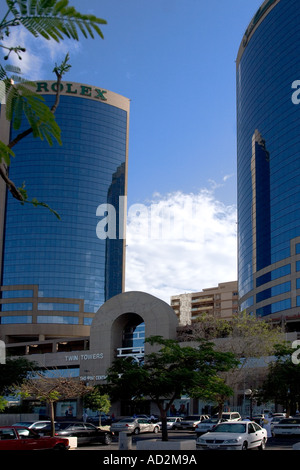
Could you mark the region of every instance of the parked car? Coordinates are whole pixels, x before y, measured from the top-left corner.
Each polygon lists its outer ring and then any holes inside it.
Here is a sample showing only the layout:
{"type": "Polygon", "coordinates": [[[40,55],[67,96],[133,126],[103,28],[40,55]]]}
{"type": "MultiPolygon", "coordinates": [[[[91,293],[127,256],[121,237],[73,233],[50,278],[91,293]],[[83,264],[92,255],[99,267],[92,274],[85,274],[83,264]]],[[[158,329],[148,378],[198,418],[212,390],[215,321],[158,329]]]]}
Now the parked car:
{"type": "MultiPolygon", "coordinates": [[[[110,425],[112,421],[111,417],[105,414],[101,414],[101,426],[110,425]]],[[[97,426],[99,426],[100,419],[99,415],[95,415],[97,416],[88,416],[86,421],[93,424],[97,426]]]]}
{"type": "Polygon", "coordinates": [[[271,418],[281,418],[281,419],[286,417],[286,413],[280,412],[282,413],[279,413],[275,412],[277,413],[272,413],[271,418]]]}
{"type": "Polygon", "coordinates": [[[238,421],[234,422],[224,422],[219,424],[210,432],[204,434],[197,438],[196,444],[198,449],[232,450],[245,450],[257,447],[261,450],[264,450],[267,442],[267,431],[257,424],[257,423],[249,421],[238,421]]]}
{"type": "Polygon", "coordinates": [[[295,418],[291,417],[289,418],[284,418],[274,425],[272,432],[275,437],[277,436],[288,435],[299,435],[300,433],[300,418],[295,418]]]}
{"type": "MultiPolygon", "coordinates": [[[[169,430],[182,429],[181,422],[182,422],[182,418],[180,417],[167,417],[167,429],[169,430]]],[[[160,420],[157,424],[160,426],[160,430],[162,426],[162,422],[160,420]]]]}
{"type": "Polygon", "coordinates": [[[272,417],[270,421],[270,427],[272,435],[274,435],[273,430],[274,430],[274,426],[280,423],[281,420],[285,418],[277,416],[276,416],[274,417],[272,417]]]}
{"type": "Polygon", "coordinates": [[[220,418],[211,417],[213,418],[206,419],[201,422],[195,427],[195,432],[198,434],[196,435],[200,435],[212,430],[218,424],[225,421],[223,418],[219,419],[220,418]]]}
{"type": "Polygon", "coordinates": [[[56,450],[69,450],[69,440],[65,438],[45,436],[41,436],[36,432],[31,429],[25,427],[17,426],[2,426],[0,429],[0,450],[47,450],[51,449],[56,450]]]}
{"type": "Polygon", "coordinates": [[[124,418],[112,424],[110,428],[111,432],[118,434],[120,432],[126,432],[129,434],[137,434],[147,432],[151,432],[158,433],[160,429],[159,423],[152,423],[149,419],[143,418],[124,418]]]}
{"type": "MultiPolygon", "coordinates": [[[[242,419],[240,414],[237,412],[222,412],[222,419],[226,421],[240,421],[242,419]]],[[[217,414],[216,414],[212,417],[217,418],[220,416],[217,414]]]]}
{"type": "MultiPolygon", "coordinates": [[[[18,422],[13,424],[13,426],[21,426],[26,427],[35,431],[39,434],[42,435],[50,435],[51,431],[51,422],[52,421],[49,420],[45,421],[36,421],[18,422]]],[[[55,427],[57,427],[57,423],[55,421],[55,427]]]]}
{"type": "Polygon", "coordinates": [[[52,422],[49,420],[39,420],[37,421],[24,421],[15,423],[11,426],[21,426],[26,427],[30,429],[37,429],[46,426],[52,422]]]}
{"type": "Polygon", "coordinates": [[[182,419],[181,424],[181,429],[188,429],[195,430],[196,426],[201,422],[204,420],[209,418],[209,415],[189,415],[182,419]]]}
{"type": "Polygon", "coordinates": [[[67,437],[77,437],[77,444],[79,445],[92,443],[99,442],[108,445],[112,442],[112,434],[110,431],[102,430],[91,423],[77,422],[59,422],[55,434],[56,436],[67,437]]]}

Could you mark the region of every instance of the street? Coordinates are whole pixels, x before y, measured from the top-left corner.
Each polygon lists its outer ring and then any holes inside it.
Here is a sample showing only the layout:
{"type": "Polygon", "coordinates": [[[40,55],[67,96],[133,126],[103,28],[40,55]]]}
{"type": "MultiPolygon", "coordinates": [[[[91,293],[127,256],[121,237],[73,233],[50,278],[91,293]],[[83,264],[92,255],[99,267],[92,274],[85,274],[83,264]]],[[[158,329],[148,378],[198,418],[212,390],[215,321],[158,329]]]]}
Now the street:
{"type": "MultiPolygon", "coordinates": [[[[293,450],[293,445],[300,442],[300,436],[296,437],[285,437],[269,438],[267,443],[266,450],[279,450],[283,451],[288,450],[293,450]]],[[[110,451],[118,451],[118,438],[114,437],[112,444],[108,446],[99,444],[101,445],[96,444],[87,446],[81,446],[74,450],[87,450],[110,451]]],[[[184,439],[195,440],[196,436],[195,432],[191,431],[169,431],[169,439],[176,440],[182,440],[184,439]]],[[[152,433],[146,433],[136,436],[132,436],[132,450],[136,450],[136,442],[139,440],[154,440],[161,439],[161,434],[156,435],[152,433]]]]}

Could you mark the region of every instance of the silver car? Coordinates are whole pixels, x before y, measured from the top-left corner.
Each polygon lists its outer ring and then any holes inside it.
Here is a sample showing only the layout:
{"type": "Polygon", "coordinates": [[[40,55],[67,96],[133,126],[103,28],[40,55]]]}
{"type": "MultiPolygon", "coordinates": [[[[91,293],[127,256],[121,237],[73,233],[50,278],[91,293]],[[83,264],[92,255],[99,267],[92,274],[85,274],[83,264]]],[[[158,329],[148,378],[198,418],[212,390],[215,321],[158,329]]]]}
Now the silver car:
{"type": "Polygon", "coordinates": [[[198,436],[205,433],[209,431],[212,431],[215,426],[220,423],[227,420],[223,419],[221,419],[213,417],[202,421],[196,426],[195,431],[196,432],[198,436]]]}
{"type": "Polygon", "coordinates": [[[204,420],[209,418],[209,416],[207,415],[189,415],[182,419],[181,423],[181,429],[188,429],[195,430],[195,429],[198,424],[204,420]]]}
{"type": "Polygon", "coordinates": [[[158,423],[153,423],[149,420],[144,418],[124,418],[112,424],[110,428],[111,432],[117,434],[120,432],[127,432],[127,434],[133,434],[137,435],[137,434],[146,432],[150,432],[159,433],[160,428],[158,423]]]}
{"type": "MultiPolygon", "coordinates": [[[[182,417],[167,417],[167,422],[166,422],[168,431],[169,430],[174,430],[183,428],[181,426],[182,417]]],[[[162,428],[162,423],[161,421],[157,423],[160,427],[161,430],[162,428]]]]}

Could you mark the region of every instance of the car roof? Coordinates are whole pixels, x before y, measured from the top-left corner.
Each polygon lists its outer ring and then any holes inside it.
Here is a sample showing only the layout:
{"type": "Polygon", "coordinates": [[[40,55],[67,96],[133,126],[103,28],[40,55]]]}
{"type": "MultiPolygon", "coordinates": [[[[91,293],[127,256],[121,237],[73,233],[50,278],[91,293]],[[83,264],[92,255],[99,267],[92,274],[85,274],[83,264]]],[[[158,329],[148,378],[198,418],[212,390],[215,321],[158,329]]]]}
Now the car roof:
{"type": "Polygon", "coordinates": [[[13,429],[11,428],[15,429],[14,428],[18,429],[20,428],[25,429],[29,429],[25,426],[17,425],[6,425],[4,426],[0,426],[0,429],[13,429]]]}

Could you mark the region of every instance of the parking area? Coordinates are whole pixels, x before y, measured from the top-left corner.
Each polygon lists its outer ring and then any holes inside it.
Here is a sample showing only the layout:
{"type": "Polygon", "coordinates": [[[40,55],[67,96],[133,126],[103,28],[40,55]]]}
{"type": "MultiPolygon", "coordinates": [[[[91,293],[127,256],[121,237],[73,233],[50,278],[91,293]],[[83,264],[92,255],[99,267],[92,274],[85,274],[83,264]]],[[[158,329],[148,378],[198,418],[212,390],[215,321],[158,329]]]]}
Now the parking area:
{"type": "MultiPolygon", "coordinates": [[[[291,437],[276,437],[269,438],[267,443],[266,450],[278,450],[282,451],[293,450],[293,445],[300,442],[300,436],[298,437],[291,436],[291,437]]],[[[87,446],[81,446],[76,449],[78,450],[90,450],[113,451],[119,451],[119,445],[118,438],[114,436],[112,443],[108,446],[95,444],[87,446]]],[[[192,431],[183,431],[177,430],[175,431],[169,431],[169,440],[196,440],[196,434],[192,431]]],[[[151,433],[149,434],[143,434],[136,436],[132,436],[132,450],[136,450],[136,444],[138,440],[156,440],[161,438],[161,434],[155,435],[151,433]]]]}

